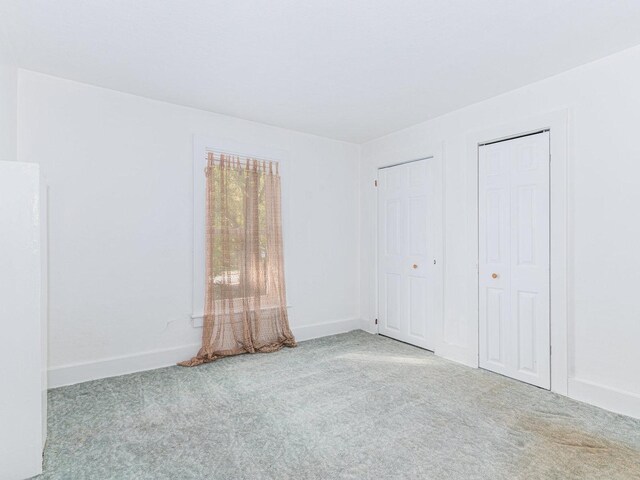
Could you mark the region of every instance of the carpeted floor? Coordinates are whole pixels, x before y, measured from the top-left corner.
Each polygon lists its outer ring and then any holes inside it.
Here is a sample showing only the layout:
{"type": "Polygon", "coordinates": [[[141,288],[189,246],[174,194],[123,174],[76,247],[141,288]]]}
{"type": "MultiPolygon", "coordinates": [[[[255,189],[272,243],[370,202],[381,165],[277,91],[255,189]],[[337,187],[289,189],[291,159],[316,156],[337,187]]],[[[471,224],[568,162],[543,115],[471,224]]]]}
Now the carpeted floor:
{"type": "Polygon", "coordinates": [[[49,437],[45,455],[45,472],[39,479],[273,479],[277,480],[390,479],[640,479],[640,421],[614,414],[498,375],[449,362],[422,350],[382,337],[357,331],[301,343],[299,347],[270,354],[244,355],[193,368],[172,367],[65,387],[49,391],[49,437]]]}

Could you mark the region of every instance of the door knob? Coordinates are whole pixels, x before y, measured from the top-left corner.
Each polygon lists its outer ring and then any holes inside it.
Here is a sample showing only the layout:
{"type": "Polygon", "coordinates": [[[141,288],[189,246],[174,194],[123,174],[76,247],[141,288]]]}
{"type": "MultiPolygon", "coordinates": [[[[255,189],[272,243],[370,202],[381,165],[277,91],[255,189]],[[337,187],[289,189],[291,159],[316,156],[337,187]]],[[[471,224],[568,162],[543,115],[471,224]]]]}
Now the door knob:
{"type": "Polygon", "coordinates": [[[417,264],[413,264],[412,267],[413,269],[417,269],[418,267],[418,265],[417,264]]]}
{"type": "Polygon", "coordinates": [[[491,277],[494,279],[496,279],[498,276],[498,274],[496,273],[492,273],[491,277]]]}

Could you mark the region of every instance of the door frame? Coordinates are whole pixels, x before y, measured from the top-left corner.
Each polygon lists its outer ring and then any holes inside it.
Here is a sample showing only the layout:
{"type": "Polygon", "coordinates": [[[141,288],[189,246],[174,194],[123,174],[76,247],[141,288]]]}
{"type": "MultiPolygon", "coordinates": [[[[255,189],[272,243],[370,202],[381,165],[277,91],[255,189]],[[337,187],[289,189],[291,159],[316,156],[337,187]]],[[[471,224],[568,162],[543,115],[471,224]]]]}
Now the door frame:
{"type": "MultiPolygon", "coordinates": [[[[491,287],[496,285],[496,281],[483,279],[478,272],[479,294],[479,303],[485,307],[479,309],[479,339],[478,346],[480,354],[479,359],[485,362],[478,367],[497,373],[537,386],[550,391],[551,373],[550,326],[551,328],[549,299],[550,295],[550,221],[550,160],[551,156],[550,147],[550,131],[546,129],[542,130],[479,145],[478,150],[478,170],[483,172],[483,176],[479,177],[478,190],[478,217],[479,235],[489,215],[486,201],[489,194],[490,185],[496,185],[488,178],[489,174],[487,163],[490,157],[488,153],[483,154],[487,148],[503,148],[510,149],[509,144],[525,141],[542,142],[537,144],[544,150],[535,150],[543,154],[541,159],[537,153],[538,162],[542,163],[542,168],[546,171],[546,175],[540,177],[538,172],[530,174],[536,179],[536,191],[541,187],[546,193],[544,200],[546,205],[543,225],[536,223],[537,227],[542,228],[545,233],[541,240],[547,250],[546,259],[543,266],[547,269],[545,276],[536,280],[543,280],[543,293],[539,291],[545,299],[544,325],[540,327],[545,331],[544,337],[537,337],[538,328],[537,317],[533,319],[534,324],[531,339],[534,343],[535,356],[541,355],[541,361],[537,363],[544,370],[536,370],[533,377],[526,378],[527,374],[518,370],[518,366],[508,363],[514,360],[508,353],[509,349],[505,352],[507,356],[506,361],[502,358],[503,364],[492,364],[489,352],[489,342],[486,336],[490,331],[490,320],[485,312],[488,307],[486,296],[491,287]],[[484,182],[484,188],[481,192],[480,187],[484,182]],[[540,345],[539,340],[545,343],[540,345]],[[484,357],[482,354],[484,346],[484,357]],[[538,140],[533,140],[535,136],[538,140]],[[539,347],[543,347],[542,352],[539,347]],[[481,163],[483,158],[486,159],[481,163]]],[[[506,196],[509,206],[506,212],[502,209],[500,215],[506,214],[512,224],[510,230],[507,234],[507,244],[513,239],[513,210],[509,210],[514,199],[513,192],[512,173],[516,172],[507,166],[506,174],[507,178],[506,184],[499,183],[503,188],[506,186],[506,196]]],[[[513,283],[513,271],[508,274],[504,272],[508,279],[508,283],[501,284],[510,305],[509,310],[510,317],[514,316],[517,309],[518,300],[514,298],[513,283]]],[[[480,245],[488,243],[486,227],[484,227],[482,234],[478,236],[478,252],[479,264],[483,262],[483,274],[487,276],[488,272],[500,272],[505,265],[492,267],[487,270],[488,264],[481,260],[484,255],[480,245]]],[[[516,246],[512,245],[509,249],[511,253],[511,259],[507,262],[512,263],[514,251],[518,250],[516,246]]],[[[504,164],[500,163],[502,169],[499,174],[505,175],[504,164]]],[[[500,335],[500,349],[502,352],[502,329],[500,335]]],[[[515,176],[527,175],[518,170],[515,176]]],[[[513,331],[507,330],[508,334],[513,335],[513,331]]],[[[493,273],[494,279],[497,274],[493,273]]],[[[512,336],[510,341],[515,340],[512,336]]],[[[520,351],[518,349],[518,359],[520,351]]]]}
{"type": "Polygon", "coordinates": [[[437,263],[438,267],[434,276],[440,280],[439,285],[440,291],[438,295],[440,305],[438,317],[434,321],[436,336],[433,340],[434,350],[436,354],[441,344],[442,329],[444,310],[444,262],[445,258],[444,231],[444,166],[442,160],[443,157],[441,149],[430,149],[436,153],[412,156],[408,155],[394,155],[393,158],[386,159],[377,163],[375,181],[376,193],[374,249],[375,265],[375,295],[374,293],[376,322],[374,329],[374,334],[379,334],[379,320],[380,316],[379,293],[379,230],[380,226],[378,221],[379,217],[379,192],[378,188],[379,170],[424,160],[432,160],[438,162],[438,166],[440,170],[439,183],[439,190],[436,194],[439,199],[439,217],[440,229],[439,244],[437,250],[438,254],[437,263]],[[400,160],[403,156],[407,160],[400,160]]]}
{"type": "Polygon", "coordinates": [[[500,126],[473,132],[467,135],[468,156],[470,171],[474,172],[473,185],[469,185],[474,206],[469,220],[471,229],[476,240],[475,249],[475,296],[476,328],[472,330],[471,344],[475,346],[475,365],[479,367],[479,196],[479,148],[481,144],[510,139],[545,130],[550,132],[550,290],[551,391],[564,395],[568,395],[569,360],[572,347],[569,334],[570,318],[568,282],[571,269],[568,245],[570,241],[568,207],[570,198],[568,148],[568,110],[561,110],[508,123],[500,126]]]}

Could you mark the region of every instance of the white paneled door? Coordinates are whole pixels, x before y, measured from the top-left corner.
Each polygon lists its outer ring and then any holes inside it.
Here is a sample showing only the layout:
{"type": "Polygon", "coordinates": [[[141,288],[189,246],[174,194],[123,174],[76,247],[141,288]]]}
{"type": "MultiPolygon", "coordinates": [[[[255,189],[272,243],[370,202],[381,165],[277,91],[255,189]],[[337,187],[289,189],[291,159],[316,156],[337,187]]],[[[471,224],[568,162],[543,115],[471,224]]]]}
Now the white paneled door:
{"type": "Polygon", "coordinates": [[[435,323],[441,307],[440,298],[441,286],[439,256],[441,238],[439,164],[432,158],[380,169],[378,176],[378,329],[380,334],[432,350],[435,346],[435,323]]]}
{"type": "Polygon", "coordinates": [[[479,146],[479,366],[484,368],[546,389],[550,388],[550,285],[549,279],[550,251],[550,231],[549,200],[550,160],[549,131],[518,138],[479,146]]]}

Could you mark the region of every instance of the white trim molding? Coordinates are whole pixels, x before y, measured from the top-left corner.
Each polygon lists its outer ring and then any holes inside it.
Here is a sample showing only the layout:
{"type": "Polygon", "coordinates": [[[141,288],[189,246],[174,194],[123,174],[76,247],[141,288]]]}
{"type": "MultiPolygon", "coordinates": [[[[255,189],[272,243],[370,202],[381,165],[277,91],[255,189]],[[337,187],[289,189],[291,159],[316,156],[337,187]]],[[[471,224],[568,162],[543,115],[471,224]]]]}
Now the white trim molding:
{"type": "MultiPolygon", "coordinates": [[[[201,313],[196,313],[191,315],[192,326],[195,328],[201,328],[203,327],[203,323],[204,313],[200,312],[201,313]]],[[[292,307],[291,305],[287,305],[286,307],[288,311],[290,311],[292,307]]]]}
{"type": "MultiPolygon", "coordinates": [[[[550,265],[550,283],[551,287],[550,304],[551,334],[551,391],[568,396],[569,356],[568,334],[570,323],[568,278],[570,261],[568,253],[569,231],[569,213],[568,200],[569,196],[568,167],[568,110],[564,109],[473,132],[467,135],[467,155],[469,171],[473,172],[472,198],[473,208],[469,209],[469,220],[473,237],[478,238],[478,145],[485,143],[514,137],[543,130],[550,130],[551,177],[550,186],[550,230],[551,234],[550,265]]],[[[472,330],[473,365],[478,367],[478,328],[472,330]]],[[[479,311],[478,289],[476,287],[474,298],[475,312],[479,311]]],[[[475,277],[477,286],[478,279],[476,273],[475,277]]],[[[474,269],[477,272],[477,262],[474,269]]]]}
{"type": "Polygon", "coordinates": [[[360,318],[348,318],[350,319],[337,320],[330,322],[308,325],[299,325],[301,326],[292,325],[291,329],[297,342],[348,332],[362,328],[362,322],[360,318]]]}
{"type": "Polygon", "coordinates": [[[50,368],[48,372],[49,388],[55,388],[104,378],[117,376],[176,365],[178,362],[186,360],[194,356],[200,348],[200,344],[193,344],[169,349],[150,351],[138,354],[108,358],[101,360],[50,368]]]}
{"type": "MultiPolygon", "coordinates": [[[[196,355],[201,346],[199,343],[168,349],[151,351],[138,354],[109,358],[92,362],[81,363],[51,368],[48,371],[49,388],[55,388],[105,378],[173,366],[196,355]]],[[[303,341],[360,329],[362,325],[361,318],[350,318],[324,323],[298,326],[292,325],[292,331],[297,341],[303,341]]]]}
{"type": "Polygon", "coordinates": [[[569,397],[587,403],[621,414],[633,417],[640,419],[640,395],[606,386],[593,382],[576,378],[570,378],[568,385],[569,397]]]}

